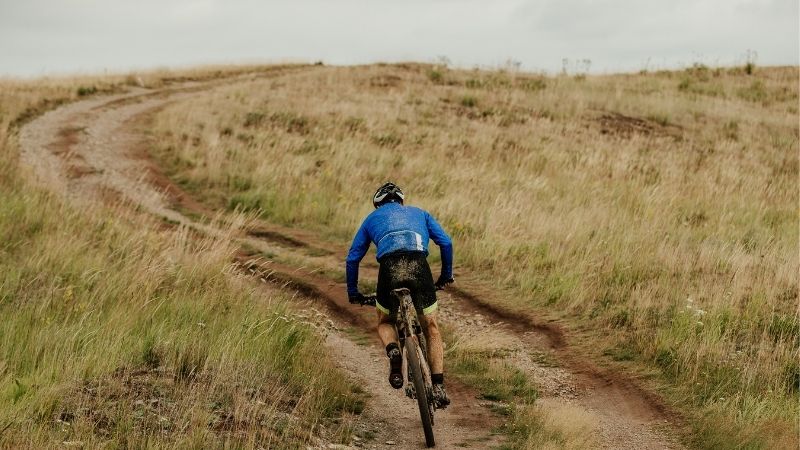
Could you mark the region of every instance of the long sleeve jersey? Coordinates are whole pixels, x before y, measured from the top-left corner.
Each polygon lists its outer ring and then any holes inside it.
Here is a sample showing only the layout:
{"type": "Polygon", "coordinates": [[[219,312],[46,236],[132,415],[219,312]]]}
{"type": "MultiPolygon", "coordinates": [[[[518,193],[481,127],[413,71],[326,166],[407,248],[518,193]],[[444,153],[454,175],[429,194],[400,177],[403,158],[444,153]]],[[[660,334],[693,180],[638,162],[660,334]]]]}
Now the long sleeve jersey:
{"type": "Polygon", "coordinates": [[[428,256],[428,245],[431,238],[441,249],[442,275],[447,278],[452,278],[453,249],[451,239],[436,220],[428,212],[418,208],[391,202],[381,206],[366,217],[355,236],[346,260],[346,274],[348,295],[358,294],[358,278],[359,264],[368,250],[371,243],[376,243],[378,259],[395,252],[421,252],[428,256]]]}

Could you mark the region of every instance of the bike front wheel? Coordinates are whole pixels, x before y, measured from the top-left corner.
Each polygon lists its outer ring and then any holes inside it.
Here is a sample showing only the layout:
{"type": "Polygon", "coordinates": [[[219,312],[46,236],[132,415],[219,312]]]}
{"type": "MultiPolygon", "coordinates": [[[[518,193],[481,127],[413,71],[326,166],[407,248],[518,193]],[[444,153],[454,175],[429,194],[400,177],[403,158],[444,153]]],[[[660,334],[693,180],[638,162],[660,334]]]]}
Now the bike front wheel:
{"type": "Polygon", "coordinates": [[[435,447],[435,442],[433,428],[433,422],[431,405],[428,399],[428,390],[425,383],[420,357],[419,347],[414,336],[405,340],[405,347],[409,369],[416,394],[417,401],[424,432],[427,447],[435,447]]]}

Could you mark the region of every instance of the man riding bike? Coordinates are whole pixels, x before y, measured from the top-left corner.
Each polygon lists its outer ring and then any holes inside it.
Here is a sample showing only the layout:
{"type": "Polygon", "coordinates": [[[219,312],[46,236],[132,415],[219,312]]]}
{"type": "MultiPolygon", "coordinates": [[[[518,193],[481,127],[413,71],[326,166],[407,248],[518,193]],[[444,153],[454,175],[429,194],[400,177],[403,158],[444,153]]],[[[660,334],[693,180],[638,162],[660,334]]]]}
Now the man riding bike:
{"type": "Polygon", "coordinates": [[[434,400],[439,408],[445,408],[450,402],[443,385],[443,346],[435,312],[437,308],[436,288],[440,289],[454,281],[452,270],[453,252],[451,239],[433,217],[427,212],[418,208],[404,205],[404,192],[393,183],[389,182],[379,188],[373,196],[373,204],[376,209],[366,217],[355,236],[346,260],[346,272],[348,296],[351,303],[362,303],[365,296],[358,291],[358,278],[359,264],[373,242],[377,248],[377,259],[380,265],[378,278],[376,306],[379,321],[377,330],[390,362],[389,384],[396,389],[403,388],[402,355],[394,325],[398,307],[397,300],[390,295],[393,289],[408,288],[419,315],[428,344],[434,400]],[[427,259],[429,238],[440,247],[442,265],[440,278],[434,283],[427,259]]]}

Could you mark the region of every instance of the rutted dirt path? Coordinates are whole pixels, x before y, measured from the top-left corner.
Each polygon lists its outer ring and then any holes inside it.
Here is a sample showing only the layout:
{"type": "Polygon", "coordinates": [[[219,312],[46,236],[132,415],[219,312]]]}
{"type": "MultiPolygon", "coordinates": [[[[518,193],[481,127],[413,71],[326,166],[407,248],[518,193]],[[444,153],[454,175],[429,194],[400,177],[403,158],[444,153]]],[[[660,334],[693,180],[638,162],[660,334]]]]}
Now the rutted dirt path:
{"type": "MultiPolygon", "coordinates": [[[[377,437],[366,446],[412,448],[424,445],[415,404],[385,385],[385,358],[376,340],[370,345],[360,345],[338,330],[345,325],[362,329],[373,336],[374,311],[349,305],[343,286],[319,270],[340,271],[345,247],[320,240],[313,233],[263,223],[245,235],[231,235],[230,231],[194,220],[178,212],[174,206],[213,217],[214,213],[203,208],[161,174],[147,157],[147,119],[164,106],[224,84],[250,80],[260,75],[246,75],[222,81],[186,84],[158,90],[136,89],[124,94],[89,99],[60,107],[27,124],[20,132],[21,164],[31,170],[31,175],[51,189],[80,204],[124,200],[149,213],[206,234],[237,240],[244,250],[239,257],[240,264],[262,278],[295,287],[336,321],[326,340],[346,370],[372,394],[359,426],[377,437]],[[258,258],[259,254],[276,255],[273,262],[258,258]]],[[[560,327],[509,314],[490,305],[493,294],[468,276],[459,278],[459,288],[449,292],[442,303],[442,318],[459,332],[478,336],[458,345],[475,345],[507,352],[509,361],[525,371],[542,392],[541,406],[555,418],[578,418],[587,435],[586,446],[639,449],[680,448],[670,431],[675,420],[658,399],[622,375],[596,368],[574,353],[560,327]]],[[[474,391],[449,381],[455,405],[437,414],[436,432],[439,449],[466,445],[483,448],[501,444],[500,438],[491,432],[503,420],[477,404],[474,391]]],[[[367,263],[364,276],[375,276],[375,263],[367,263]]]]}
{"type": "MultiPolygon", "coordinates": [[[[190,89],[171,90],[160,95],[152,91],[137,89],[129,93],[77,102],[47,113],[25,126],[20,132],[21,161],[23,166],[32,170],[31,175],[51,189],[80,205],[106,200],[117,201],[123,199],[147,212],[212,236],[229,237],[229,231],[194,221],[170,208],[168,198],[177,195],[141,156],[142,133],[138,125],[143,114],[155,111],[168,103],[192,96],[199,86],[191,84],[190,89]]],[[[343,324],[370,328],[374,318],[367,308],[357,308],[341,304],[356,314],[334,314],[338,322],[328,332],[327,343],[343,366],[370,394],[368,406],[357,427],[375,436],[374,442],[365,443],[370,448],[410,448],[425,447],[415,403],[405,398],[402,392],[387,388],[385,360],[379,347],[358,345],[337,330],[343,324]]],[[[454,386],[453,395],[456,405],[437,414],[436,434],[441,449],[467,445],[497,445],[499,438],[491,432],[499,423],[499,419],[484,408],[476,408],[475,393],[454,386]]],[[[282,254],[292,253],[281,246],[257,237],[241,239],[261,251],[282,254]]],[[[337,310],[324,302],[321,306],[327,310],[337,310]]],[[[283,268],[289,273],[295,269],[283,268]]]]}

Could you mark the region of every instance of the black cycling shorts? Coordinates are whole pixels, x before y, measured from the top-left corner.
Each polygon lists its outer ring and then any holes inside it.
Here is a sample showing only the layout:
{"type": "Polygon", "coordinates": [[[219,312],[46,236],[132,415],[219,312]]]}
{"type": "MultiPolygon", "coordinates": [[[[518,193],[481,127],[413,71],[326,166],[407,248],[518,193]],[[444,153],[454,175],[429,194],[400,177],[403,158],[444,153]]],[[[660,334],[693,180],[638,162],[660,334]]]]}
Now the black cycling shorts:
{"type": "Polygon", "coordinates": [[[408,288],[417,311],[426,314],[434,312],[438,307],[435,287],[431,271],[424,253],[420,252],[398,252],[383,256],[379,261],[380,265],[378,279],[376,308],[394,318],[399,307],[397,299],[390,294],[393,289],[408,288]]]}

